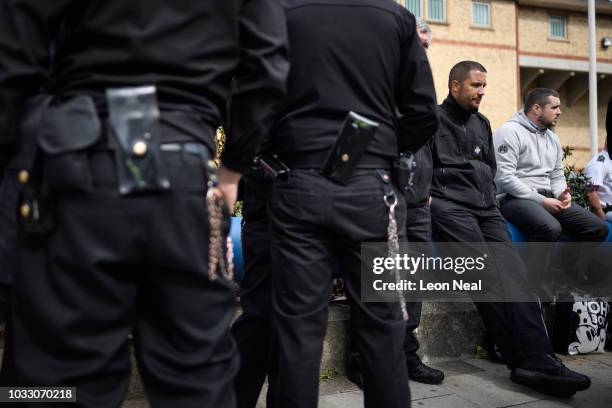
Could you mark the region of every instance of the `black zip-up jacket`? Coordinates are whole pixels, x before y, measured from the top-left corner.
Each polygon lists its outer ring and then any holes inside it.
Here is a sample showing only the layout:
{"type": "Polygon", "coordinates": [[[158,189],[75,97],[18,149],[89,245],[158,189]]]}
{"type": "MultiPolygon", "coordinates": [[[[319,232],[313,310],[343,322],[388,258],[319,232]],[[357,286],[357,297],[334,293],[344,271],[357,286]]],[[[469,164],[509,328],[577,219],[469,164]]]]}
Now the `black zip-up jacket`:
{"type": "Polygon", "coordinates": [[[450,94],[439,107],[440,119],[440,125],[438,131],[433,140],[432,148],[434,171],[431,193],[433,197],[447,199],[475,209],[484,209],[497,205],[494,181],[496,166],[495,154],[490,124],[487,118],[479,113],[470,113],[459,106],[450,94]]]}
{"type": "MultiPolygon", "coordinates": [[[[155,85],[163,120],[165,110],[182,111],[195,116],[201,124],[195,131],[202,141],[214,148],[214,131],[228,116],[226,110],[233,78],[235,78],[229,112],[229,127],[222,161],[228,167],[239,172],[247,170],[264,135],[268,133],[275,117],[276,107],[283,100],[288,69],[288,55],[285,15],[279,0],[2,0],[0,4],[0,152],[6,152],[16,140],[19,120],[25,99],[49,86],[53,75],[53,93],[59,100],[82,94],[92,96],[101,115],[105,112],[105,89],[112,87],[155,85]]],[[[172,125],[184,127],[184,122],[172,125]]]]}
{"type": "Polygon", "coordinates": [[[402,6],[391,0],[286,0],[286,7],[291,65],[284,108],[272,132],[274,150],[281,158],[298,157],[302,165],[317,168],[322,164],[338,133],[348,112],[352,110],[379,123],[380,127],[366,151],[366,155],[382,156],[390,161],[401,151],[408,150],[415,151],[434,135],[437,125],[436,100],[430,65],[416,33],[414,16],[402,6]]]}

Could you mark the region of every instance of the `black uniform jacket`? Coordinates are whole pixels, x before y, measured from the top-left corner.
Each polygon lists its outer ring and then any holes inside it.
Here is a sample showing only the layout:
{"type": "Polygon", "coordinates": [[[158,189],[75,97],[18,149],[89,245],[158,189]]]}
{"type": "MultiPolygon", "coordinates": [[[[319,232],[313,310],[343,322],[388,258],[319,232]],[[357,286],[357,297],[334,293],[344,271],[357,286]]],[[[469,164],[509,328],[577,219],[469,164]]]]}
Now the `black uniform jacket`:
{"type": "Polygon", "coordinates": [[[274,149],[283,158],[299,155],[302,163],[308,159],[313,167],[319,167],[329,151],[348,112],[352,110],[380,123],[376,136],[368,147],[366,154],[382,156],[391,159],[398,154],[398,149],[414,151],[432,137],[437,127],[436,100],[430,65],[416,33],[414,16],[402,6],[391,0],[287,0],[286,7],[291,65],[284,108],[272,133],[274,149]]]}
{"type": "Polygon", "coordinates": [[[448,96],[443,103],[439,105],[440,123],[438,131],[433,140],[432,152],[433,156],[434,172],[431,193],[433,197],[448,199],[472,208],[483,209],[496,205],[494,178],[496,170],[496,163],[491,128],[489,122],[484,115],[477,113],[470,113],[458,105],[452,96],[448,96]]]}
{"type": "Polygon", "coordinates": [[[229,111],[231,116],[223,161],[227,167],[242,173],[249,168],[253,155],[273,121],[276,105],[282,101],[288,69],[285,16],[279,0],[128,0],[0,0],[0,151],[6,152],[15,141],[18,119],[25,99],[54,82],[49,92],[62,99],[81,94],[92,96],[100,113],[105,113],[105,90],[110,87],[156,85],[161,110],[181,110],[198,117],[197,134],[206,135],[203,141],[212,147],[216,128],[226,117],[226,108],[233,77],[235,91],[229,111]]]}

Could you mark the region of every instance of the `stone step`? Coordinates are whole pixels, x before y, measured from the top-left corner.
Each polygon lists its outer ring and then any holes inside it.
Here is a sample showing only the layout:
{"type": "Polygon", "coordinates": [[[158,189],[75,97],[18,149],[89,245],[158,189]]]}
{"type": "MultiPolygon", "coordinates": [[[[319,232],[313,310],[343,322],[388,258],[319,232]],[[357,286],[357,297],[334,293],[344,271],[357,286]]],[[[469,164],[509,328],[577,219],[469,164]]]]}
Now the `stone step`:
{"type": "MultiPolygon", "coordinates": [[[[440,361],[458,357],[470,357],[474,355],[477,342],[485,329],[473,303],[425,303],[423,307],[420,327],[417,332],[417,336],[421,345],[419,353],[425,362],[440,361]]],[[[321,373],[325,376],[343,376],[347,372],[345,368],[350,310],[346,304],[332,304],[329,309],[326,337],[325,336],[321,365],[321,373]]],[[[145,398],[133,353],[131,354],[132,376],[128,394],[128,400],[141,400],[145,398]]]]}

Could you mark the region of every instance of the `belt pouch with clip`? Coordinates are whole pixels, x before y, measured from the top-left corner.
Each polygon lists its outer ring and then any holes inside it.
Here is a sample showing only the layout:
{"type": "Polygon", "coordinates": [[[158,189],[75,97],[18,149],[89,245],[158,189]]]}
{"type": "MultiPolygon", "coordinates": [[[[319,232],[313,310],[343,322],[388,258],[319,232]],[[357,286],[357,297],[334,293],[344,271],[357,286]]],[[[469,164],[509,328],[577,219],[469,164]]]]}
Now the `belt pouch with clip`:
{"type": "Polygon", "coordinates": [[[397,185],[405,192],[413,185],[413,180],[415,172],[417,165],[414,154],[410,151],[406,151],[401,153],[398,159],[394,163],[394,174],[397,185]]]}
{"type": "Polygon", "coordinates": [[[160,116],[156,96],[156,90],[154,86],[145,86],[132,88],[107,89],[106,94],[109,113],[109,131],[115,136],[109,139],[115,143],[115,154],[120,194],[127,195],[148,192],[157,192],[170,189],[170,183],[160,158],[160,116]]]}
{"type": "Polygon", "coordinates": [[[279,178],[287,175],[290,171],[289,167],[277,157],[277,155],[267,152],[257,157],[256,162],[258,166],[262,169],[266,177],[273,179],[279,178]]]}
{"type": "Polygon", "coordinates": [[[379,124],[363,116],[351,111],[347,116],[334,144],[321,168],[321,173],[330,179],[343,185],[347,184],[359,160],[374,136],[379,124]]]}

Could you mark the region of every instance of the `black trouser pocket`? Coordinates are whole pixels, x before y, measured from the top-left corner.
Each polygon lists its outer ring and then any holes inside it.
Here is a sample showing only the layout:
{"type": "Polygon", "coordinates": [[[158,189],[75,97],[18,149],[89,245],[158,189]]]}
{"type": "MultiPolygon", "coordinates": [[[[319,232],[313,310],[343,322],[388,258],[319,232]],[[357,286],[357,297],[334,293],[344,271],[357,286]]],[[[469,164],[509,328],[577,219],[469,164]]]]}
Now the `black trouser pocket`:
{"type": "Polygon", "coordinates": [[[52,192],[89,192],[93,191],[93,182],[88,159],[88,155],[86,151],[73,152],[55,155],[48,155],[44,157],[44,178],[47,191],[52,192]]]}

